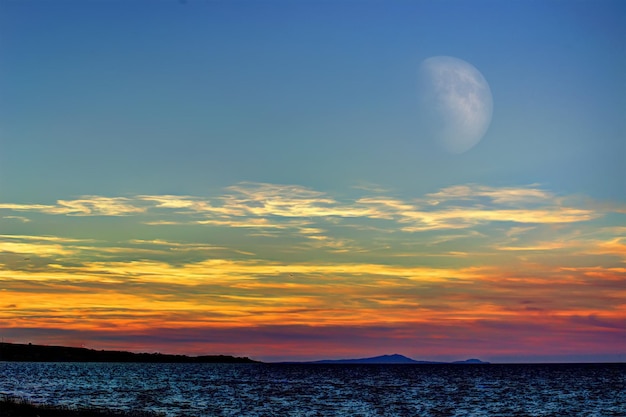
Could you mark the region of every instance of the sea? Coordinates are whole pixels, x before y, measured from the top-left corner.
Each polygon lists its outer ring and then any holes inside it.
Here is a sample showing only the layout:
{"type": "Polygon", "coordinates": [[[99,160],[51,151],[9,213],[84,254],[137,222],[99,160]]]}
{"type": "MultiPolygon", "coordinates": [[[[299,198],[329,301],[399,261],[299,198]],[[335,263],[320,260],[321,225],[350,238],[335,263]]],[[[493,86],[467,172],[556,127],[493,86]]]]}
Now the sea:
{"type": "Polygon", "coordinates": [[[0,394],[24,398],[31,402],[76,407],[101,407],[114,410],[159,412],[168,417],[249,416],[345,416],[349,417],[362,416],[559,416],[626,416],[626,364],[516,364],[462,365],[263,364],[189,364],[0,362],[0,394]]]}

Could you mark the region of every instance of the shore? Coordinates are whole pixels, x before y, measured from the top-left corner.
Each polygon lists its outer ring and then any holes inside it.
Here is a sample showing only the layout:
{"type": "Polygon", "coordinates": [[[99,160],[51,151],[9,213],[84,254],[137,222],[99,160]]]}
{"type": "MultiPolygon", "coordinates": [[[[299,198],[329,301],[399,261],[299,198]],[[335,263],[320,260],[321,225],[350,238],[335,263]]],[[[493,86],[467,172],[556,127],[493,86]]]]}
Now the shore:
{"type": "Polygon", "coordinates": [[[237,357],[226,355],[213,355],[191,356],[175,354],[149,353],[137,353],[126,351],[96,350],[84,348],[64,346],[55,346],[28,344],[21,344],[0,342],[0,361],[25,362],[126,362],[149,363],[260,363],[246,357],[237,357]]]}
{"type": "Polygon", "coordinates": [[[116,411],[99,408],[75,408],[50,405],[34,404],[24,399],[20,398],[5,396],[0,396],[0,417],[161,417],[164,415],[155,413],[139,411],[116,411]]]}

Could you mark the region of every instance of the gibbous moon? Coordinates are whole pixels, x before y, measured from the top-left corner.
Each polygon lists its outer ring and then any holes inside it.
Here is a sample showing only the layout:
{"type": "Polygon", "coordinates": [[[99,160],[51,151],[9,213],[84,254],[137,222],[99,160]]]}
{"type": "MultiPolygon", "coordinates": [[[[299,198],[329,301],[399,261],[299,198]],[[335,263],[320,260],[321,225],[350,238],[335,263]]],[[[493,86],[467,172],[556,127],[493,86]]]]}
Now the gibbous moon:
{"type": "Polygon", "coordinates": [[[458,154],[468,151],[480,141],[486,132],[491,122],[493,107],[492,95],[488,83],[479,71],[472,65],[460,59],[446,56],[436,56],[424,60],[420,65],[418,73],[419,115],[420,124],[426,134],[440,144],[443,148],[452,153],[458,154]]]}

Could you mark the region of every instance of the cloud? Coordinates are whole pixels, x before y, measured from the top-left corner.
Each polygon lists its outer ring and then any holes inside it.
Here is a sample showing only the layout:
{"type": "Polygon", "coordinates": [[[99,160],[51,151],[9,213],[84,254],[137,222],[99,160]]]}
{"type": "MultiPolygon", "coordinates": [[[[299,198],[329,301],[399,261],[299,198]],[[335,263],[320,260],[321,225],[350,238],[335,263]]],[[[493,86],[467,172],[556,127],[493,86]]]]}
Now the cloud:
{"type": "Polygon", "coordinates": [[[126,255],[149,254],[155,254],[164,253],[164,251],[158,251],[127,246],[123,247],[113,246],[109,243],[92,239],[84,239],[44,235],[6,235],[0,235],[0,252],[15,253],[46,257],[54,256],[59,261],[67,257],[77,258],[75,257],[87,253],[91,256],[101,257],[110,254],[122,254],[126,255]]]}
{"type": "Polygon", "coordinates": [[[94,242],[94,239],[82,239],[62,237],[57,236],[41,235],[10,235],[4,234],[0,235],[0,239],[22,240],[29,241],[38,241],[51,242],[66,243],[89,242],[94,242]]]}
{"type": "MultiPolygon", "coordinates": [[[[614,329],[622,331],[626,328],[626,317],[602,317],[595,314],[590,314],[586,316],[581,316],[575,315],[569,318],[573,323],[585,325],[592,327],[598,327],[603,328],[614,329]]],[[[625,340],[626,342],[626,335],[624,335],[625,340]]]]}
{"type": "Polygon", "coordinates": [[[17,220],[23,223],[27,223],[31,221],[30,219],[22,216],[3,216],[3,219],[10,219],[17,220]]]}
{"type": "Polygon", "coordinates": [[[77,216],[118,216],[139,215],[151,213],[150,217],[143,220],[144,224],[157,225],[197,224],[249,228],[299,228],[314,221],[336,222],[334,219],[373,221],[387,221],[400,225],[400,230],[407,232],[452,229],[463,229],[494,222],[510,222],[524,224],[574,223],[595,219],[599,214],[591,209],[563,205],[563,200],[544,190],[532,187],[492,187],[473,185],[462,185],[444,188],[439,191],[409,201],[384,195],[363,197],[345,201],[339,201],[324,193],[299,186],[261,183],[241,183],[227,188],[224,194],[211,199],[189,196],[157,195],[139,195],[135,197],[115,197],[87,196],[74,200],[59,200],[56,205],[40,205],[0,204],[0,209],[15,211],[34,211],[46,214],[77,216]]]}
{"type": "Polygon", "coordinates": [[[237,186],[233,186],[226,189],[232,193],[221,198],[225,201],[225,206],[233,208],[239,208],[241,212],[257,216],[294,217],[302,218],[313,217],[329,217],[333,216],[344,217],[362,217],[367,215],[367,210],[349,205],[339,203],[334,199],[327,196],[323,193],[298,186],[285,186],[259,183],[244,183],[237,186]]]}
{"type": "Polygon", "coordinates": [[[593,253],[606,254],[612,254],[620,256],[626,261],[626,237],[615,237],[608,240],[597,241],[594,248],[591,249],[593,253]]]}
{"type": "Polygon", "coordinates": [[[546,251],[563,249],[568,248],[576,247],[579,245],[574,242],[561,242],[556,241],[552,242],[538,242],[531,245],[519,246],[496,246],[496,249],[504,251],[546,251]]]}
{"type": "Polygon", "coordinates": [[[56,206],[49,205],[33,204],[20,204],[4,203],[0,203],[0,209],[6,210],[17,211],[37,211],[46,213],[47,212],[52,212],[56,206]]]}
{"type": "Polygon", "coordinates": [[[526,187],[495,187],[473,184],[467,185],[458,185],[444,188],[434,193],[426,194],[426,197],[435,202],[447,202],[453,200],[472,200],[485,198],[496,204],[514,205],[523,204],[547,202],[553,201],[555,197],[552,193],[538,188],[534,185],[526,187]]]}
{"type": "Polygon", "coordinates": [[[56,205],[26,204],[4,204],[0,203],[0,209],[16,211],[32,211],[46,214],[78,216],[121,216],[140,213],[144,212],[146,208],[134,206],[129,198],[119,197],[86,196],[75,200],[58,200],[56,205]]]}
{"type": "MultiPolygon", "coordinates": [[[[303,186],[245,182],[227,188],[221,193],[210,197],[163,195],[141,195],[125,197],[88,196],[73,200],[59,200],[56,205],[27,205],[1,204],[0,210],[32,210],[45,215],[66,217],[61,223],[70,234],[78,230],[74,218],[78,216],[105,216],[124,219],[106,221],[111,230],[103,230],[98,222],[81,225],[83,236],[99,236],[102,240],[89,242],[70,236],[47,236],[43,233],[35,233],[31,240],[8,238],[4,247],[6,253],[45,253],[57,255],[57,263],[79,264],[88,259],[143,260],[179,264],[185,255],[185,262],[193,262],[208,258],[210,251],[237,257],[255,255],[263,258],[336,256],[341,263],[356,261],[370,263],[366,256],[406,263],[418,258],[446,259],[458,265],[469,265],[488,258],[495,259],[494,252],[499,252],[499,262],[536,258],[552,251],[569,254],[587,248],[589,255],[624,258],[624,243],[619,230],[607,225],[607,213],[589,208],[600,206],[585,200],[558,196],[534,185],[515,187],[496,187],[471,184],[443,188],[439,191],[411,198],[383,195],[355,195],[339,198],[303,186]],[[113,229],[127,235],[125,239],[111,241],[113,229]],[[604,218],[603,228],[597,228],[594,222],[604,218]],[[196,242],[182,242],[191,234],[196,242]],[[578,205],[565,202],[576,201],[578,205]]],[[[34,230],[52,223],[39,220],[34,230]]]]}
{"type": "Polygon", "coordinates": [[[43,256],[68,255],[75,253],[75,251],[59,244],[50,244],[15,242],[0,241],[0,252],[7,252],[19,254],[25,254],[43,256]]]}
{"type": "Polygon", "coordinates": [[[402,227],[402,231],[414,232],[443,229],[464,229],[483,224],[495,222],[508,222],[526,224],[574,223],[590,220],[598,216],[589,210],[569,208],[525,209],[512,210],[500,209],[489,209],[470,207],[454,207],[430,212],[421,211],[405,212],[400,215],[399,222],[409,225],[402,227]]]}
{"type": "Polygon", "coordinates": [[[57,213],[62,214],[84,216],[121,216],[133,214],[142,213],[147,209],[133,205],[130,199],[122,197],[112,197],[86,196],[81,199],[75,200],[59,200],[58,203],[57,213]]]}
{"type": "Polygon", "coordinates": [[[273,221],[267,218],[263,218],[235,217],[237,218],[219,219],[213,219],[199,220],[194,222],[195,224],[204,225],[221,226],[237,228],[269,229],[284,229],[299,228],[310,223],[306,221],[280,221],[282,222],[273,221]]]}
{"type": "Polygon", "coordinates": [[[169,241],[161,239],[146,240],[138,239],[133,239],[128,243],[139,245],[146,245],[151,246],[164,247],[169,250],[190,251],[195,251],[199,250],[203,251],[226,250],[231,250],[223,246],[209,245],[202,243],[179,242],[169,241]]]}

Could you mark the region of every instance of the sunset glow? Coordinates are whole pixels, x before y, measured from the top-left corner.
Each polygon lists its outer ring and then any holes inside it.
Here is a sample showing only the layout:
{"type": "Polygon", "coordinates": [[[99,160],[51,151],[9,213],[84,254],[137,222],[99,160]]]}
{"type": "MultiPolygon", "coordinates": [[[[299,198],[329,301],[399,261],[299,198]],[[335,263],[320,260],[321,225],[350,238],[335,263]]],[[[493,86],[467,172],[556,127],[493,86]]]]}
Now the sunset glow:
{"type": "Polygon", "coordinates": [[[387,195],[360,195],[342,202],[330,195],[299,187],[264,184],[246,184],[229,187],[226,194],[212,197],[141,196],[120,198],[91,196],[49,205],[3,205],[6,222],[34,225],[31,235],[2,235],[2,317],[7,332],[19,340],[43,338],[44,342],[66,344],[80,338],[82,344],[110,348],[152,349],[183,353],[213,350],[237,355],[252,354],[265,359],[316,357],[315,349],[367,355],[386,347],[429,358],[446,358],[461,354],[520,355],[531,346],[553,356],[588,349],[610,356],[617,347],[626,315],[625,258],[621,227],[602,226],[609,216],[623,217],[616,210],[599,211],[591,200],[582,205],[566,204],[567,196],[556,196],[539,186],[500,189],[474,186],[452,187],[406,201],[387,195]],[[121,238],[101,238],[100,224],[83,221],[88,216],[105,219],[108,230],[117,230],[121,238]],[[47,224],[62,224],[64,230],[77,230],[80,223],[80,233],[45,234],[47,224]],[[191,227],[195,236],[183,240],[191,227]],[[307,348],[297,346],[303,337],[307,348]],[[123,229],[132,229],[132,239],[123,229]]]}

